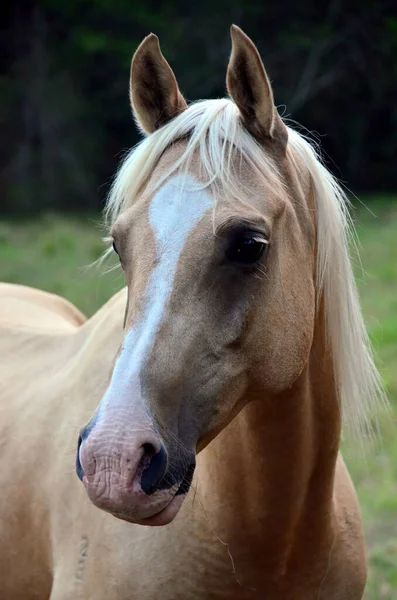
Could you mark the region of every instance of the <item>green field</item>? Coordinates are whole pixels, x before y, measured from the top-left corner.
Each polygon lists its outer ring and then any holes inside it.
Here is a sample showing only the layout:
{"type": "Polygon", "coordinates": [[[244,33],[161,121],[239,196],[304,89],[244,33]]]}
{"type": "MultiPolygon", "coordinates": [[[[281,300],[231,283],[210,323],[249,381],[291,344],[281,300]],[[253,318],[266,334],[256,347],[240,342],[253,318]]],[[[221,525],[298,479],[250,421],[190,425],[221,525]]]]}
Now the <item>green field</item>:
{"type": "MultiPolygon", "coordinates": [[[[366,201],[374,214],[361,207],[355,214],[361,249],[362,270],[357,260],[357,276],[366,322],[377,353],[379,366],[387,384],[389,397],[393,407],[392,413],[381,418],[382,440],[368,449],[365,457],[349,450],[349,440],[345,439],[347,461],[359,494],[368,542],[370,570],[366,600],[397,600],[397,437],[396,433],[397,395],[397,197],[366,201]]],[[[75,218],[50,215],[27,223],[19,221],[0,221],[0,280],[27,284],[64,295],[89,316],[123,285],[123,276],[119,270],[103,274],[103,268],[85,268],[99,257],[103,249],[98,217],[75,218]]]]}

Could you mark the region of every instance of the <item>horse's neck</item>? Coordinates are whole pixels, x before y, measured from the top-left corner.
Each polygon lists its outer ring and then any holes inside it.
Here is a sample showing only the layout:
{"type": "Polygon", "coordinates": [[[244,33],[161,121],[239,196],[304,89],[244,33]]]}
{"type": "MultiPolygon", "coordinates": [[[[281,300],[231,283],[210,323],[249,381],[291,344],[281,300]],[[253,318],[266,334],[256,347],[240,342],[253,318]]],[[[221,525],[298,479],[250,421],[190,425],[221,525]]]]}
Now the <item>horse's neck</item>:
{"type": "Polygon", "coordinates": [[[124,288],[111,297],[109,301],[102,306],[91,318],[86,321],[79,331],[81,343],[91,344],[98,348],[104,345],[112,361],[114,357],[114,352],[121,341],[123,336],[123,322],[127,298],[127,288],[124,288]]]}
{"type": "MultiPolygon", "coordinates": [[[[237,561],[239,550],[245,552],[250,540],[266,558],[267,566],[275,573],[281,573],[302,548],[314,543],[313,550],[321,549],[322,543],[328,548],[331,525],[334,478],[341,428],[339,407],[336,397],[331,358],[325,348],[323,320],[319,317],[308,364],[292,388],[276,397],[260,399],[250,402],[198,457],[196,484],[198,501],[195,506],[202,504],[204,511],[199,511],[219,537],[229,542],[232,555],[237,561]]],[[[97,360],[93,358],[90,348],[97,353],[102,348],[104,366],[111,368],[111,361],[122,338],[122,325],[126,296],[125,292],[120,292],[84,325],[85,351],[98,372],[97,360]]],[[[104,377],[109,378],[105,368],[104,377]]]]}
{"type": "MultiPolygon", "coordinates": [[[[336,398],[330,357],[326,352],[322,329],[317,328],[309,362],[296,384],[288,391],[276,397],[250,402],[235,419],[204,451],[199,461],[198,484],[198,496],[202,495],[207,514],[219,536],[233,543],[235,553],[240,544],[245,548],[250,538],[269,562],[274,562],[273,569],[282,572],[309,535],[313,542],[313,536],[329,533],[331,528],[333,487],[340,434],[340,414],[336,398]]],[[[318,546],[329,543],[325,538],[318,541],[318,546]]]]}
{"type": "Polygon", "coordinates": [[[116,294],[76,331],[75,339],[70,354],[70,364],[73,371],[73,375],[77,389],[85,388],[85,395],[82,403],[86,411],[95,410],[109,382],[113,365],[123,338],[123,321],[127,295],[127,291],[124,289],[116,294]]]}

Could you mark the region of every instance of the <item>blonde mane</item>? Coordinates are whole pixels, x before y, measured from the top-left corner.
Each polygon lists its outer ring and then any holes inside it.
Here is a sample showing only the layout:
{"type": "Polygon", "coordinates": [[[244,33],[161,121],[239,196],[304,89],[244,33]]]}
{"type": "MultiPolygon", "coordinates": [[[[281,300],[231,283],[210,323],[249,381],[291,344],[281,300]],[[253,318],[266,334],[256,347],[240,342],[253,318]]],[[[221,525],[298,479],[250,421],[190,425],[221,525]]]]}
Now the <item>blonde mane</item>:
{"type": "MultiPolygon", "coordinates": [[[[323,165],[313,147],[297,132],[288,127],[288,145],[292,156],[298,155],[307,167],[311,177],[316,209],[317,235],[317,299],[323,298],[326,317],[326,331],[334,362],[335,381],[342,408],[343,420],[352,432],[359,435],[372,431],[377,408],[386,402],[381,380],[373,359],[371,347],[362,316],[349,253],[349,240],[353,229],[349,218],[347,198],[336,180],[323,165]]],[[[181,139],[187,139],[186,149],[171,169],[158,180],[150,183],[150,191],[154,192],[172,172],[182,168],[188,169],[194,153],[198,151],[206,185],[219,186],[237,201],[247,202],[241,181],[233,169],[235,155],[244,159],[263,176],[264,184],[281,193],[284,185],[275,161],[268,156],[242,125],[236,105],[229,99],[197,101],[169,123],[149,136],[127,155],[116,177],[110,193],[105,211],[106,225],[111,226],[120,214],[130,207],[141,190],[146,186],[155,167],[165,150],[181,139]]]]}

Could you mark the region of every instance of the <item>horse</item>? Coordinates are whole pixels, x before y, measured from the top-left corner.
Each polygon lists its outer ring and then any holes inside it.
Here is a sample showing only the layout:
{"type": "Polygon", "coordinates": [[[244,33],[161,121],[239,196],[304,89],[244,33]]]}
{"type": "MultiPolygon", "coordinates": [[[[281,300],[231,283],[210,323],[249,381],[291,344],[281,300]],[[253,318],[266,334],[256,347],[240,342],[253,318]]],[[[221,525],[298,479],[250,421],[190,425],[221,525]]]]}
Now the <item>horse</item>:
{"type": "Polygon", "coordinates": [[[284,123],[275,106],[271,85],[256,46],[238,26],[231,26],[232,49],[227,71],[228,98],[187,103],[153,33],[146,37],[132,57],[130,97],[134,118],[145,137],[123,160],[107,201],[108,250],[117,252],[127,285],[88,320],[65,300],[37,290],[5,284],[0,288],[1,407],[0,597],[5,600],[214,600],[360,600],[367,580],[364,535],[356,493],[339,451],[342,423],[352,435],[366,435],[384,395],[363,322],[349,255],[350,224],[346,196],[309,141],[284,123]]]}

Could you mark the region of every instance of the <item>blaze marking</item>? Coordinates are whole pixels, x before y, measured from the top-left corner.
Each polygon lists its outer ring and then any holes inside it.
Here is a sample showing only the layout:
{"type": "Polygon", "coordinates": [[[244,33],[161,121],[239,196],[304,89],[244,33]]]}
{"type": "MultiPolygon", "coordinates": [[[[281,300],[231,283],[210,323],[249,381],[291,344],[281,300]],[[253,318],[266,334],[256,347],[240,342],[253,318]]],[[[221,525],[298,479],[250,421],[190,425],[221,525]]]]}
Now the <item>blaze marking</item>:
{"type": "Polygon", "coordinates": [[[191,176],[176,175],[167,181],[154,196],[149,207],[149,222],[155,234],[158,262],[151,275],[144,293],[144,307],[141,316],[125,336],[122,348],[114,369],[109,387],[103,398],[99,407],[99,413],[108,407],[123,404],[126,395],[121,392],[128,390],[128,400],[141,397],[140,378],[141,369],[153,346],[171,296],[179,258],[189,234],[206,213],[213,205],[213,198],[204,190],[199,188],[196,180],[191,176]]]}

